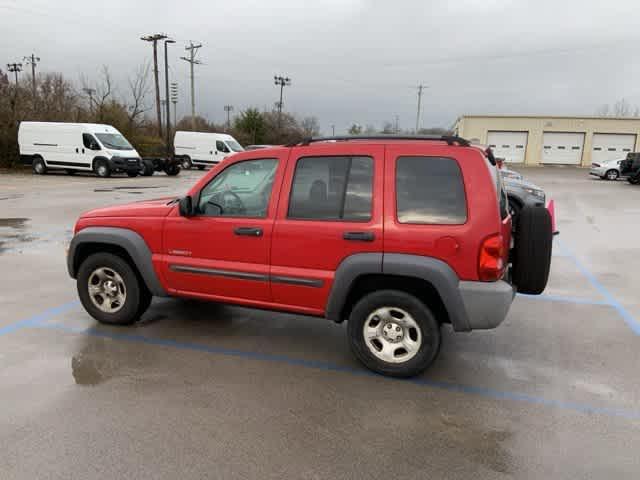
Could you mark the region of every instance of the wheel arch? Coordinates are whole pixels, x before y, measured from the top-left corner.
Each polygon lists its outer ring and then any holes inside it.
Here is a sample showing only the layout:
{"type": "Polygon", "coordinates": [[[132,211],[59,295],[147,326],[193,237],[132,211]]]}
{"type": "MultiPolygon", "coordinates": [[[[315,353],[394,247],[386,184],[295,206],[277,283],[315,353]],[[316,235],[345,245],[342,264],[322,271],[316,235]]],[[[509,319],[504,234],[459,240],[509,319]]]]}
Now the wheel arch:
{"type": "Polygon", "coordinates": [[[143,238],[137,233],[129,229],[112,227],[88,227],[75,235],[70,245],[67,260],[68,272],[72,278],[76,278],[78,270],[82,262],[91,254],[97,252],[109,252],[120,256],[130,263],[150,292],[155,296],[168,296],[162,285],[154,269],[152,259],[152,254],[143,238]]]}

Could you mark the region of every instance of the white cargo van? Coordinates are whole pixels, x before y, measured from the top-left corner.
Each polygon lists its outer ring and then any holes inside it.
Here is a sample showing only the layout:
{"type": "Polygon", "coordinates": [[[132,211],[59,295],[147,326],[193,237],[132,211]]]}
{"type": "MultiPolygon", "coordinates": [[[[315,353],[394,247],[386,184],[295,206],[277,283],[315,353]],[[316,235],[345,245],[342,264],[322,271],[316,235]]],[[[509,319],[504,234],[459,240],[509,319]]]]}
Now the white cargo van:
{"type": "Polygon", "coordinates": [[[189,169],[193,166],[203,169],[207,166],[211,166],[218,163],[228,156],[236,152],[244,151],[243,147],[230,135],[217,133],[184,131],[176,131],[174,139],[174,149],[176,158],[180,158],[182,162],[182,168],[189,169]]]}
{"type": "Polygon", "coordinates": [[[92,171],[101,177],[107,177],[116,172],[125,172],[132,177],[140,173],[142,164],[139,154],[118,130],[108,125],[82,123],[36,122],[22,121],[19,126],[18,139],[20,154],[23,163],[31,165],[35,174],[44,174],[50,169],[64,169],[71,175],[77,171],[92,171]]]}

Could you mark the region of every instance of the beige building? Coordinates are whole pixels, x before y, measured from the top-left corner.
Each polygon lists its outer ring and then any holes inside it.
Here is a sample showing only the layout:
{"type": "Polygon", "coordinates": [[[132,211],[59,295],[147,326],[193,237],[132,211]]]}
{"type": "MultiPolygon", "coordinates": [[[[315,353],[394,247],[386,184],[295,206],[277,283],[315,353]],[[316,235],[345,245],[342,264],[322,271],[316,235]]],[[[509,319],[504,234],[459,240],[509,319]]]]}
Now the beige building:
{"type": "Polygon", "coordinates": [[[625,158],[628,152],[640,151],[640,118],[598,117],[523,116],[497,115],[465,115],[457,119],[454,129],[457,134],[467,139],[491,146],[496,157],[502,157],[509,162],[529,165],[556,164],[590,166],[592,162],[596,163],[604,161],[625,158]]]}

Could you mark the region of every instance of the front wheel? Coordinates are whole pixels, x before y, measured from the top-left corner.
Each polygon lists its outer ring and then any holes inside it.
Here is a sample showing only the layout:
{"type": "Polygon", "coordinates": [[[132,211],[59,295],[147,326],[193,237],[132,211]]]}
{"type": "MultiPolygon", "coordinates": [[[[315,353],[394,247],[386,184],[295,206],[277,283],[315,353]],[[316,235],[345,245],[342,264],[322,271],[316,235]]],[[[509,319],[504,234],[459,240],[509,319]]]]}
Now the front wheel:
{"type": "Polygon", "coordinates": [[[78,271],[77,282],[77,289],[82,305],[91,316],[102,323],[116,325],[125,325],[135,323],[149,306],[151,296],[144,284],[142,284],[129,264],[120,257],[109,253],[97,253],[88,257],[81,265],[78,271]]]}
{"type": "Polygon", "coordinates": [[[166,165],[164,169],[165,173],[169,176],[175,176],[179,174],[180,172],[180,166],[176,163],[171,163],[173,164],[166,165]]]}
{"type": "Polygon", "coordinates": [[[39,175],[43,175],[47,173],[47,168],[45,164],[43,159],[41,157],[37,157],[33,159],[32,168],[34,173],[39,175]]]}
{"type": "Polygon", "coordinates": [[[108,178],[111,174],[111,169],[109,165],[106,160],[102,159],[97,159],[94,164],[94,171],[97,176],[103,178],[108,178]]]}
{"type": "Polygon", "coordinates": [[[142,165],[141,175],[144,176],[152,176],[154,172],[154,168],[152,163],[150,162],[144,161],[142,165]]]}
{"type": "Polygon", "coordinates": [[[613,169],[609,170],[605,173],[605,178],[608,180],[612,181],[617,180],[619,176],[619,172],[617,170],[613,169]]]}
{"type": "Polygon", "coordinates": [[[401,291],[391,290],[382,290],[365,295],[354,307],[348,319],[347,331],[350,347],[355,356],[369,369],[380,374],[397,377],[411,377],[423,372],[437,357],[441,343],[441,334],[439,325],[430,309],[416,297],[401,291]]]}
{"type": "Polygon", "coordinates": [[[192,163],[191,159],[187,156],[182,158],[182,163],[181,161],[182,168],[187,170],[192,168],[192,163]]]}

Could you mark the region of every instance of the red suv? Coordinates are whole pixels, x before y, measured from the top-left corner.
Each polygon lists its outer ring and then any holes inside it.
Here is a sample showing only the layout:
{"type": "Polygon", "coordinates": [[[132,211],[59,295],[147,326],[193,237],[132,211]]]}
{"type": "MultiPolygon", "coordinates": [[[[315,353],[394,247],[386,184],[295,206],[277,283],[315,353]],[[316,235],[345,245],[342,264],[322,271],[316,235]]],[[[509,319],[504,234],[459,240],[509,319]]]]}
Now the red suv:
{"type": "Polygon", "coordinates": [[[146,311],[153,296],[187,297],[348,321],[349,342],[354,354],[371,370],[393,376],[412,376],[424,370],[437,356],[441,341],[440,325],[447,323],[456,331],[494,328],[504,320],[517,290],[535,295],[546,287],[551,256],[551,220],[545,207],[524,208],[513,238],[508,204],[491,151],[483,150],[460,138],[337,137],[308,140],[299,144],[234,154],[209,172],[183,198],[168,198],[93,210],[82,215],[76,224],[68,255],[68,270],[77,281],[78,294],[86,311],[101,323],[132,324],[146,311]]]}

